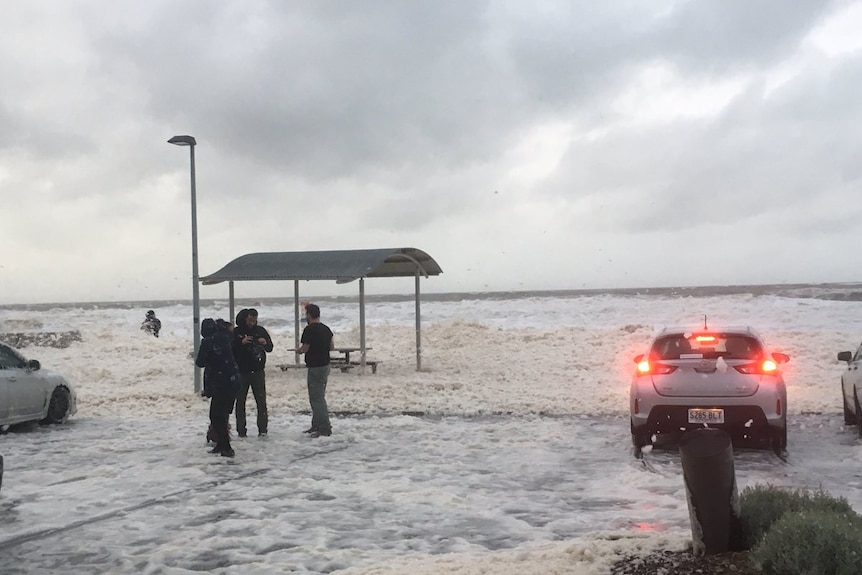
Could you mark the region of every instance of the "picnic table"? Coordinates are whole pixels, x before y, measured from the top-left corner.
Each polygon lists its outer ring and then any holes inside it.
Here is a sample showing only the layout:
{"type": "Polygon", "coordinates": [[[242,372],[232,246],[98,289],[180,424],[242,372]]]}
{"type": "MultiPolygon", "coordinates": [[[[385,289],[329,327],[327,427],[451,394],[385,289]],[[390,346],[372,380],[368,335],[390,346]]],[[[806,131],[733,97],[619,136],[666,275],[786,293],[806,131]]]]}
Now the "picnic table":
{"type": "MultiPolygon", "coordinates": [[[[331,356],[330,361],[334,363],[344,363],[351,364],[350,354],[354,352],[361,352],[362,348],[356,347],[335,347],[331,352],[331,356]],[[341,355],[332,358],[332,352],[334,352],[341,355]]],[[[373,349],[369,347],[364,348],[367,350],[373,349]]]]}
{"type": "MultiPolygon", "coordinates": [[[[330,351],[330,362],[332,366],[339,369],[344,372],[362,364],[361,360],[351,360],[350,354],[363,351],[361,347],[336,347],[330,351]]],[[[305,364],[281,364],[277,366],[283,371],[293,368],[304,368],[305,364]]],[[[364,364],[372,368],[372,374],[376,374],[378,360],[366,360],[364,364]]],[[[372,349],[371,347],[365,347],[366,351],[372,349]]]]}
{"type": "MultiPolygon", "coordinates": [[[[356,352],[361,352],[363,348],[357,347],[337,347],[331,350],[330,360],[333,365],[340,368],[343,372],[352,367],[362,365],[362,360],[350,360],[350,354],[356,352]],[[333,357],[332,352],[339,354],[333,357]]],[[[372,374],[376,374],[378,361],[366,359],[364,364],[372,368],[372,374]]],[[[371,347],[366,347],[365,351],[372,349],[371,347]]]]}

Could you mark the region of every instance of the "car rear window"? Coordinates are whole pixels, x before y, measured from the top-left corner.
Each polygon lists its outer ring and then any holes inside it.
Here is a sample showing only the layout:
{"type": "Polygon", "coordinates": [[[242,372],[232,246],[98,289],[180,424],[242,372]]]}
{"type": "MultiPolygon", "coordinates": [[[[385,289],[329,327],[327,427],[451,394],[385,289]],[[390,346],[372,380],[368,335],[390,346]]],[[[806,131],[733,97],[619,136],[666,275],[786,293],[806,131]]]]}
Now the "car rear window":
{"type": "Polygon", "coordinates": [[[762,352],[760,345],[756,339],[745,335],[737,334],[708,333],[710,334],[678,334],[666,336],[657,339],[653,346],[652,354],[659,359],[676,359],[699,358],[715,359],[719,357],[727,359],[759,359],[762,352]]]}

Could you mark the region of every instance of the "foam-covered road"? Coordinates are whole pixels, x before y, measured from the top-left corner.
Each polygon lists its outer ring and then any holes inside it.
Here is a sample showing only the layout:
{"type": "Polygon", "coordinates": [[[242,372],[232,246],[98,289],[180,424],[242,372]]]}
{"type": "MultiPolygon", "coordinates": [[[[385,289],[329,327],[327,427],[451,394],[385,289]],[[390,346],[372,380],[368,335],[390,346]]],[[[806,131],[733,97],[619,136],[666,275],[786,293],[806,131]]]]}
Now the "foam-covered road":
{"type": "MultiPolygon", "coordinates": [[[[526,543],[568,540],[593,532],[685,532],[689,526],[678,453],[658,450],[646,453],[644,463],[632,457],[626,417],[490,417],[486,418],[354,417],[336,419],[332,438],[309,439],[300,432],[308,424],[306,416],[273,417],[269,438],[234,440],[237,457],[231,460],[207,454],[203,433],[206,422],[182,418],[77,418],[65,426],[31,427],[0,435],[0,453],[6,458],[6,472],[0,496],[0,563],[1,573],[262,573],[294,571],[325,573],[383,562],[399,555],[516,548],[526,543]]],[[[734,458],[739,488],[759,483],[822,489],[847,498],[857,510],[862,510],[862,444],[852,428],[843,428],[839,414],[810,414],[792,417],[786,464],[769,451],[738,450],[734,458]]]]}

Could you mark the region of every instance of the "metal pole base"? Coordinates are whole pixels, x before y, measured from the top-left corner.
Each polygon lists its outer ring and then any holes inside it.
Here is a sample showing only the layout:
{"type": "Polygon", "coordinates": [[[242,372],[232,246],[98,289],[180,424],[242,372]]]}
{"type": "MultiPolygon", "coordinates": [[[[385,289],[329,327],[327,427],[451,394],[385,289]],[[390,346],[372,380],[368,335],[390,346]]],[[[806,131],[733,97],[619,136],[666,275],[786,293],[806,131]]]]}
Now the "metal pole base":
{"type": "Polygon", "coordinates": [[[695,555],[710,555],[735,550],[741,550],[742,536],[739,518],[739,506],[733,458],[731,437],[721,429],[705,428],[692,431],[683,435],[679,447],[691,523],[694,551],[695,555]]]}

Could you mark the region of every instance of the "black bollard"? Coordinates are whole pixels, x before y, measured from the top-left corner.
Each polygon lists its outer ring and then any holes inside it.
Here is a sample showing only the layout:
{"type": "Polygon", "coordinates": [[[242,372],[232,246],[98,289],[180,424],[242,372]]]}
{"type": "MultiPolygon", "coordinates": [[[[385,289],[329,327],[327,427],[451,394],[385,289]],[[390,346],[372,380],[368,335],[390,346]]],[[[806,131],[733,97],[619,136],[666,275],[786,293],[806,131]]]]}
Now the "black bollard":
{"type": "Polygon", "coordinates": [[[735,550],[741,550],[742,537],[739,518],[739,503],[736,484],[731,437],[722,430],[711,428],[693,430],[683,435],[679,447],[690,516],[694,551],[695,555],[710,555],[735,550]]]}

